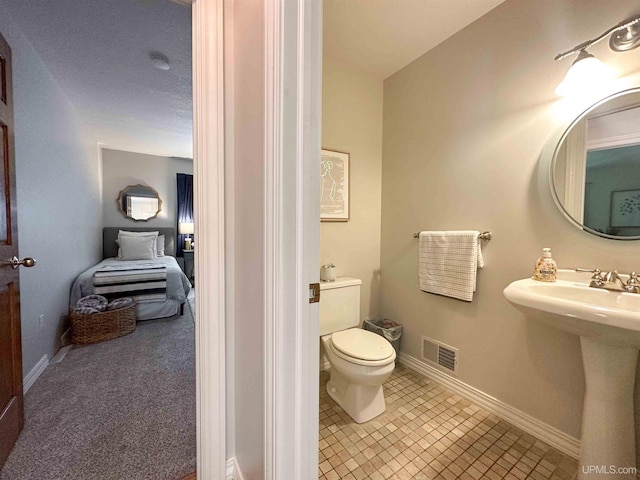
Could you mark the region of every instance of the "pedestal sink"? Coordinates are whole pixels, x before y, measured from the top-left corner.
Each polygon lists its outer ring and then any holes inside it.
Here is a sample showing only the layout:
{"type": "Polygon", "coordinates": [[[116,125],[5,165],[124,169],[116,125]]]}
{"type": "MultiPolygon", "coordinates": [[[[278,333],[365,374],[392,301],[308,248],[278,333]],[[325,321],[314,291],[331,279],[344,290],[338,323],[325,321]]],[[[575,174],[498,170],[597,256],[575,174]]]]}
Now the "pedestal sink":
{"type": "Polygon", "coordinates": [[[640,294],[611,291],[589,287],[590,275],[567,270],[558,270],[558,282],[547,283],[526,279],[514,281],[504,291],[505,297],[518,309],[530,317],[544,322],[554,327],[580,336],[586,381],[582,426],[579,478],[585,479],[608,478],[634,478],[635,475],[616,470],[636,467],[633,399],[636,365],[640,343],[640,294]]]}

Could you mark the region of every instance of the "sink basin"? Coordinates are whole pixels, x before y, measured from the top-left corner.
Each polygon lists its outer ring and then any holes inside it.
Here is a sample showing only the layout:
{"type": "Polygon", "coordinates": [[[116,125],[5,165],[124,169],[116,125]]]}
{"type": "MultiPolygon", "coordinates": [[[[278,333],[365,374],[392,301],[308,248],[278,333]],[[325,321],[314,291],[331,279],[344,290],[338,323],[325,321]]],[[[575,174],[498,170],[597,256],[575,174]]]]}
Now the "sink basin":
{"type": "Polygon", "coordinates": [[[504,295],[510,303],[529,317],[580,337],[586,385],[582,422],[579,480],[587,480],[625,478],[629,475],[594,472],[589,468],[606,465],[621,468],[635,468],[634,386],[636,365],[640,346],[640,294],[612,291],[589,287],[590,275],[566,270],[558,270],[558,281],[551,283],[539,282],[529,278],[515,281],[504,289],[504,295]]]}
{"type": "Polygon", "coordinates": [[[557,328],[581,336],[592,337],[613,345],[624,345],[640,347],[640,294],[604,290],[589,287],[590,274],[578,273],[568,270],[559,270],[558,282],[550,283],[541,282],[530,279],[524,279],[513,282],[504,289],[504,296],[518,309],[557,328]]]}

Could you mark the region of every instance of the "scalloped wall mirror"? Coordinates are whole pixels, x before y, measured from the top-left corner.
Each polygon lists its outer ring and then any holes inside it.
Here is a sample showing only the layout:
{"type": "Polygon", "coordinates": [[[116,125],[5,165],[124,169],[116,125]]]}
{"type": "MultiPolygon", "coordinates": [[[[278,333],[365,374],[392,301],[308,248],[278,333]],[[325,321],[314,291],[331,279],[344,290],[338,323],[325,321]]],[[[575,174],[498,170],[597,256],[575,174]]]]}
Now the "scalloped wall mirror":
{"type": "Polygon", "coordinates": [[[138,184],[136,185],[130,185],[120,191],[116,201],[119,211],[127,218],[137,221],[146,221],[156,217],[161,210],[162,201],[159,196],[158,192],[154,189],[148,186],[138,184]]]}

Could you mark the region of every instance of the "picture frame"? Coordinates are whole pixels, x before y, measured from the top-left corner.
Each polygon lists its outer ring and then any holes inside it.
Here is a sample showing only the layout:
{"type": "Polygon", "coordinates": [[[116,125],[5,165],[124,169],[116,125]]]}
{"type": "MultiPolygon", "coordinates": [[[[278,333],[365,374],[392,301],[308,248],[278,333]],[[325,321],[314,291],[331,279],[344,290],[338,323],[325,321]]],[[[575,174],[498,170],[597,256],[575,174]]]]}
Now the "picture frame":
{"type": "Polygon", "coordinates": [[[628,227],[640,227],[640,188],[633,190],[620,190],[611,192],[611,208],[610,219],[611,227],[617,227],[621,228],[628,227]]]}
{"type": "Polygon", "coordinates": [[[322,148],[321,152],[320,189],[321,194],[320,199],[320,217],[322,222],[347,222],[350,218],[350,153],[322,148]]]}

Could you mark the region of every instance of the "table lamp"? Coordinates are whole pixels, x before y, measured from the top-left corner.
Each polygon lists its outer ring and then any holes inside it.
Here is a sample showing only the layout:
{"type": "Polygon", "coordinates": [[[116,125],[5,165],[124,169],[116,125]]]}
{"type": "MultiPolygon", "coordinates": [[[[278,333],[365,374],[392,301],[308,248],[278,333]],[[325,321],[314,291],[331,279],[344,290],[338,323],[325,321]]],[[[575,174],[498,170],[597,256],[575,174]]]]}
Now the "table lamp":
{"type": "Polygon", "coordinates": [[[178,228],[179,234],[183,235],[187,235],[185,242],[185,250],[192,250],[192,241],[189,235],[194,234],[194,223],[184,223],[180,222],[178,228]]]}

